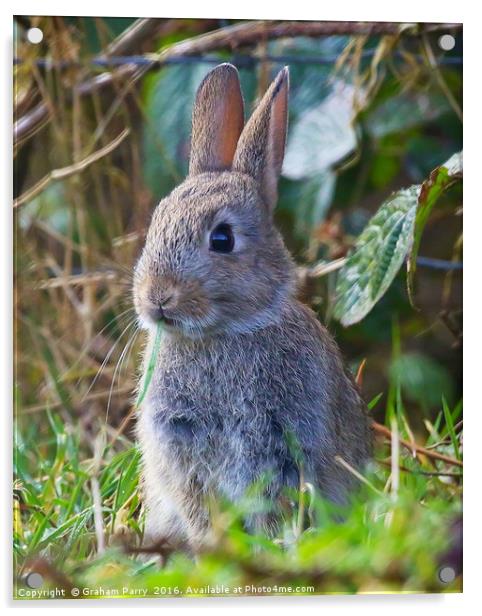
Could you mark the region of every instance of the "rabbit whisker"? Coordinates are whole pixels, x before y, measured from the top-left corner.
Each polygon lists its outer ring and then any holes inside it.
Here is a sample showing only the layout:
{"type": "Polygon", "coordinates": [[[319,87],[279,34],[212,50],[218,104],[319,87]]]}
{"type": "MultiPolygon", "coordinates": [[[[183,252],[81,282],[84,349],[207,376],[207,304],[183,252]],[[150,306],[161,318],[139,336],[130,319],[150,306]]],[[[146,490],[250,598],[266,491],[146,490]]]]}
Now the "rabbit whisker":
{"type": "MultiPolygon", "coordinates": [[[[133,333],[128,340],[116,364],[109,392],[109,395],[107,404],[105,420],[107,424],[113,390],[115,385],[116,378],[117,372],[119,375],[119,381],[122,368],[122,365],[129,351],[136,339],[139,332],[136,326],[133,333]]],[[[135,327],[135,320],[133,324],[135,327]]]]}
{"type": "Polygon", "coordinates": [[[125,333],[135,324],[135,318],[133,318],[129,321],[128,325],[124,328],[119,337],[113,344],[110,349],[103,361],[87,391],[81,400],[85,400],[85,398],[90,392],[94,386],[104,369],[112,354],[125,333]]]}

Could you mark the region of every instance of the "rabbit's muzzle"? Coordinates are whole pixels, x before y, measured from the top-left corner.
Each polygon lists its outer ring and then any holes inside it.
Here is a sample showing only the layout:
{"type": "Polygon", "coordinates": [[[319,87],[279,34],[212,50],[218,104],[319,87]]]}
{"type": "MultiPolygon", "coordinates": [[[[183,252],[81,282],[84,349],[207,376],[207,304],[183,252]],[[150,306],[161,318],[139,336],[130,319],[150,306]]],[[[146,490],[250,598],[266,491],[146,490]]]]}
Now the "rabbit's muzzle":
{"type": "Polygon", "coordinates": [[[178,281],[171,278],[158,276],[154,277],[149,276],[136,284],[135,297],[136,309],[142,321],[151,325],[160,322],[169,327],[177,327],[182,328],[183,325],[190,325],[203,319],[208,312],[208,302],[198,281],[178,281]]]}

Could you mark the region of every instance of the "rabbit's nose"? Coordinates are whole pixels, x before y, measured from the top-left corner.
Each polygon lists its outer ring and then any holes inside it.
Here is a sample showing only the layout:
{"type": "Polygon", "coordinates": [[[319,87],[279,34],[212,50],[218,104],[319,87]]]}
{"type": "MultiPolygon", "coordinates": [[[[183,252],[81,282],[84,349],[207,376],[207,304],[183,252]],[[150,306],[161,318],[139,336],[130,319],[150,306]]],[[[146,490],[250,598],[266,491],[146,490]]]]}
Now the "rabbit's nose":
{"type": "Polygon", "coordinates": [[[164,318],[164,313],[163,309],[161,305],[151,305],[147,310],[149,318],[153,320],[155,322],[162,321],[164,318]]]}

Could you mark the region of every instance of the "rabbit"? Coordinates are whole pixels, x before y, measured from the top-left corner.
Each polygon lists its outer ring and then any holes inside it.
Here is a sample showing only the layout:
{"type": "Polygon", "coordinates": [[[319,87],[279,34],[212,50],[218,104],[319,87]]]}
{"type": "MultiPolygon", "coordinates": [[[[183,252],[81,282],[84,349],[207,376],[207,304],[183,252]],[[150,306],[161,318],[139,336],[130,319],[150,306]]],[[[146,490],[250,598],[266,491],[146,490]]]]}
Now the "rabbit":
{"type": "Polygon", "coordinates": [[[287,488],[299,488],[300,481],[309,482],[325,497],[337,503],[345,503],[354,480],[349,468],[361,469],[371,455],[371,432],[366,408],[352,376],[345,367],[337,345],[311,309],[296,299],[296,267],[272,221],[287,132],[289,74],[287,66],[279,72],[245,126],[239,76],[234,65],[220,64],[205,77],[198,89],[193,111],[191,149],[188,177],[156,207],[134,274],[133,298],[140,325],[149,332],[144,357],[144,380],[159,321],[164,331],[147,392],[137,417],[137,435],[142,455],[142,478],[146,512],[144,542],[163,540],[198,551],[213,541],[208,502],[217,495],[231,503],[240,503],[250,486],[268,477],[263,497],[274,504],[274,512],[255,512],[245,520],[248,531],[265,532],[272,538],[280,528],[278,503],[287,488]]]}

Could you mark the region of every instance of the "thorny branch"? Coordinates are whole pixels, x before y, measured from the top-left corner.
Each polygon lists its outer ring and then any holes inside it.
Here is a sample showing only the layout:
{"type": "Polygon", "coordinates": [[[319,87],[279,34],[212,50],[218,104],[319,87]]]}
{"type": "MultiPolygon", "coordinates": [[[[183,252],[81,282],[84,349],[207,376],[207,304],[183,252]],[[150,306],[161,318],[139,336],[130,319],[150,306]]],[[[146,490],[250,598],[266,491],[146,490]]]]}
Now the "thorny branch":
{"type": "Polygon", "coordinates": [[[129,129],[124,129],[113,141],[97,151],[91,154],[82,160],[67,167],[53,170],[46,175],[40,180],[36,184],[14,200],[13,206],[16,208],[32,199],[40,193],[54,180],[60,180],[81,172],[94,163],[113,151],[122,143],[129,133],[129,129]]]}
{"type": "MultiPolygon", "coordinates": [[[[155,19],[144,20],[140,19],[113,41],[102,54],[106,57],[114,53],[126,53],[132,50],[134,46],[146,41],[155,34],[170,34],[176,31],[182,24],[183,20],[170,19],[163,21],[155,19]]],[[[14,144],[17,145],[24,140],[30,137],[50,120],[50,110],[48,105],[45,101],[40,103],[33,109],[14,122],[14,144]]],[[[105,72],[81,82],[76,88],[76,93],[81,96],[88,96],[99,90],[110,86],[117,81],[122,82],[132,76],[136,72],[136,67],[132,65],[125,65],[112,72],[105,72]]]]}
{"type": "MultiPolygon", "coordinates": [[[[334,35],[395,35],[399,34],[418,35],[421,31],[420,23],[372,22],[312,22],[294,21],[280,22],[256,21],[237,24],[191,38],[174,44],[161,52],[149,55],[152,62],[139,71],[135,65],[127,65],[111,72],[106,72],[87,81],[78,86],[78,93],[83,96],[110,85],[120,77],[124,80],[131,78],[135,83],[149,68],[161,66],[168,59],[229,48],[234,50],[247,45],[257,44],[261,40],[270,40],[288,37],[301,36],[316,37],[334,35]]],[[[157,23],[144,23],[158,20],[139,20],[107,48],[103,55],[107,57],[120,50],[124,53],[150,36],[158,25],[157,23]]],[[[14,125],[14,142],[18,143],[33,133],[49,119],[49,110],[46,103],[42,101],[37,107],[20,118],[14,125]]],[[[460,23],[423,24],[423,32],[461,28],[460,23]]],[[[161,27],[175,28],[177,23],[183,20],[170,20],[161,27]]]]}

